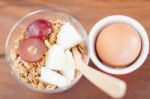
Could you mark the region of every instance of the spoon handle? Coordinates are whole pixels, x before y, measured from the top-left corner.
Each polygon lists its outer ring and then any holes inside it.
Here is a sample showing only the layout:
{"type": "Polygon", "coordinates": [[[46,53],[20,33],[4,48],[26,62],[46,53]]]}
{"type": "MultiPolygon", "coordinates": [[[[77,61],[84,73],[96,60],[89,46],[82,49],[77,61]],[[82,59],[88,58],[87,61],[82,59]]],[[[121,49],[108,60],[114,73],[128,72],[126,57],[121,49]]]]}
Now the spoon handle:
{"type": "Polygon", "coordinates": [[[83,74],[87,79],[100,89],[104,91],[106,93],[113,98],[122,98],[124,95],[126,91],[126,83],[124,81],[109,75],[99,71],[85,64],[82,60],[82,58],[79,58],[82,56],[79,56],[79,52],[78,52],[74,50],[73,50],[75,61],[77,65],[77,67],[83,74]]]}

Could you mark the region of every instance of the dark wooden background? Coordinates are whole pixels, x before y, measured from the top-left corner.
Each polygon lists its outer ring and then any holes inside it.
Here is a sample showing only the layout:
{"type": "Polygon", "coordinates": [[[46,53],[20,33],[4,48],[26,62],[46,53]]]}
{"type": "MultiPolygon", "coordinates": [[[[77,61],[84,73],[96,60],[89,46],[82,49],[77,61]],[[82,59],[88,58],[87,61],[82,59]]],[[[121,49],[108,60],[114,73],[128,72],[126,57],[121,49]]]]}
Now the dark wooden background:
{"type": "MultiPolygon", "coordinates": [[[[57,94],[47,94],[35,92],[30,90],[18,83],[10,73],[9,68],[4,56],[4,46],[6,39],[7,36],[12,26],[22,17],[28,13],[32,11],[40,9],[53,8],[60,9],[74,15],[75,16],[79,19],[87,31],[89,32],[93,25],[100,19],[106,16],[108,16],[114,14],[120,14],[127,15],[133,17],[142,23],[147,31],[150,38],[150,1],[148,0],[0,0],[0,99],[109,99],[111,98],[98,89],[83,77],[82,78],[79,82],[79,83],[69,90],[65,92],[57,94]]],[[[126,81],[126,82],[128,86],[127,92],[124,98],[125,99],[150,99],[150,58],[149,56],[141,68],[131,74],[119,76],[118,77],[126,81]]],[[[90,65],[94,66],[95,65],[91,62],[90,61],[90,65]]]]}

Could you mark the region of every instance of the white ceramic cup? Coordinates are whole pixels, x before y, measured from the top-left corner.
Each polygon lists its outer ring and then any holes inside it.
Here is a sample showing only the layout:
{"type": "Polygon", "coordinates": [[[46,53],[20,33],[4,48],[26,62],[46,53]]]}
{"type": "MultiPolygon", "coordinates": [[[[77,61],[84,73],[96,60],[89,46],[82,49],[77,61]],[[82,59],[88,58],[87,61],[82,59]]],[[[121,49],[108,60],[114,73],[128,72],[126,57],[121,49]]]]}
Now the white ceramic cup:
{"type": "Polygon", "coordinates": [[[149,50],[149,40],[146,32],[144,28],[139,22],[132,18],[127,16],[119,15],[112,15],[114,16],[110,16],[106,17],[99,21],[95,24],[90,32],[89,37],[90,45],[89,43],[90,47],[90,56],[95,65],[100,69],[105,72],[112,74],[127,74],[136,70],[137,69],[143,64],[147,57],[149,50]],[[141,51],[139,56],[135,61],[135,62],[128,66],[123,68],[114,68],[102,63],[98,58],[96,54],[95,46],[95,42],[98,35],[102,29],[106,26],[110,24],[112,24],[113,23],[124,23],[129,25],[135,29],[139,34],[141,38],[142,46],[141,51]]]}

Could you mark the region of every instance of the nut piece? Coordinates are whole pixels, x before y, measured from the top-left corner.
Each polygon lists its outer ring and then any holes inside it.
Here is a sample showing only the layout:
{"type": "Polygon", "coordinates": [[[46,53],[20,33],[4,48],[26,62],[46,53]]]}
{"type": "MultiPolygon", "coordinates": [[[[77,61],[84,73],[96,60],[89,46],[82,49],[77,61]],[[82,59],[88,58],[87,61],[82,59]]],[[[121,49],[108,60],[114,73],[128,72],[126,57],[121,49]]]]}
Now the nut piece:
{"type": "Polygon", "coordinates": [[[47,39],[45,40],[44,41],[45,45],[49,48],[51,47],[51,45],[47,39]]]}
{"type": "Polygon", "coordinates": [[[83,42],[78,45],[77,46],[77,47],[81,53],[83,55],[87,55],[87,45],[86,47],[85,42],[83,42]]]}

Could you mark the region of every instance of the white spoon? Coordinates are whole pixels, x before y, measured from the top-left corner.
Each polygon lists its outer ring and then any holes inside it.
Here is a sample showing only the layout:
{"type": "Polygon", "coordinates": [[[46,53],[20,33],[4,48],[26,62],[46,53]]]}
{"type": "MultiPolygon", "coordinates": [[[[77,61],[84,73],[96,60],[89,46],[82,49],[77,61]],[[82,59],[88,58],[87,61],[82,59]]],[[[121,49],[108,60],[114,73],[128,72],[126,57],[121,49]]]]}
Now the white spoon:
{"type": "Polygon", "coordinates": [[[100,89],[113,98],[122,98],[124,95],[126,91],[126,83],[122,80],[119,79],[106,74],[93,68],[89,66],[83,62],[82,57],[77,48],[73,48],[73,55],[76,63],[76,67],[80,70],[87,79],[100,89]]]}

